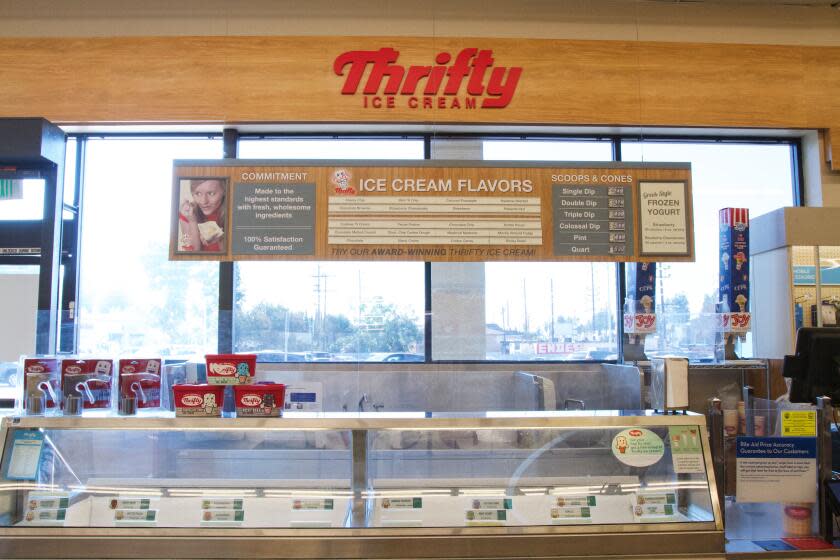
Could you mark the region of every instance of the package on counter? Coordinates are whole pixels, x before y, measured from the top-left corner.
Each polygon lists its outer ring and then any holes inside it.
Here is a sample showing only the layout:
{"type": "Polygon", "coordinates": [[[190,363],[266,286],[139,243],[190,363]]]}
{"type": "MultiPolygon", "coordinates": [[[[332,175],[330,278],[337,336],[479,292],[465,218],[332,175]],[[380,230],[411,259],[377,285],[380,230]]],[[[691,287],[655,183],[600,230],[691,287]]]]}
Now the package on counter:
{"type": "Polygon", "coordinates": [[[237,417],[274,417],[281,416],[285,397],[285,385],[276,383],[259,383],[252,385],[238,385],[234,387],[237,417]]]}
{"type": "Polygon", "coordinates": [[[120,359],[118,363],[119,387],[119,398],[136,398],[138,409],[145,408],[158,408],[161,404],[161,365],[162,361],[159,357],[152,359],[120,359]]]}
{"type": "Polygon", "coordinates": [[[113,367],[113,363],[111,359],[81,358],[77,359],[65,359],[61,361],[61,379],[62,393],[65,400],[70,396],[81,396],[83,409],[102,409],[111,407],[111,394],[113,367]]]}
{"type": "Polygon", "coordinates": [[[59,359],[51,357],[23,357],[22,369],[24,378],[24,409],[29,410],[29,404],[31,400],[39,400],[43,399],[43,409],[39,413],[57,410],[60,406],[60,376],[59,359]]]}
{"type": "Polygon", "coordinates": [[[205,356],[206,364],[206,375],[208,384],[221,385],[229,385],[248,384],[252,382],[255,373],[256,365],[256,354],[210,354],[205,356]]]}
{"type": "Polygon", "coordinates": [[[720,300],[726,303],[730,312],[743,313],[749,313],[749,212],[747,208],[725,208],[720,210],[719,217],[719,240],[720,246],[719,253],[720,259],[719,294],[720,300]]]}
{"type": "Polygon", "coordinates": [[[206,384],[186,385],[173,385],[173,392],[176,416],[221,417],[224,394],[224,386],[206,384]]]}

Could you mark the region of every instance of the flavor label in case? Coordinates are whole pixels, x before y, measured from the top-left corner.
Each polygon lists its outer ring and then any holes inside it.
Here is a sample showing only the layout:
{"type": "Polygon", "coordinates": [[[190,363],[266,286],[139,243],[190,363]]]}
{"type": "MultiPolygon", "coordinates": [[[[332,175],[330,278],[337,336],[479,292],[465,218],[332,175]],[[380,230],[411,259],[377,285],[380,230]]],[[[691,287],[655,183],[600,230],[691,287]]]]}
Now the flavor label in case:
{"type": "Polygon", "coordinates": [[[491,499],[476,499],[472,500],[472,509],[477,510],[505,510],[512,509],[512,499],[508,498],[493,498],[491,499]]]}
{"type": "Polygon", "coordinates": [[[422,502],[422,498],[418,497],[412,498],[382,498],[381,505],[382,509],[389,509],[393,510],[406,509],[422,509],[423,505],[422,502]]]}
{"type": "Polygon", "coordinates": [[[242,523],[244,520],[244,510],[240,509],[236,510],[214,510],[208,509],[202,511],[201,518],[202,523],[226,522],[231,523],[242,523]]]}
{"type": "Polygon", "coordinates": [[[63,496],[58,497],[54,496],[44,497],[36,497],[30,496],[28,503],[28,508],[30,511],[42,509],[65,509],[69,507],[69,497],[63,496]]]}
{"type": "Polygon", "coordinates": [[[293,500],[292,505],[293,510],[334,510],[334,499],[299,499],[297,500],[293,500]]]}
{"type": "Polygon", "coordinates": [[[239,498],[225,499],[227,498],[217,498],[215,499],[203,499],[201,507],[204,510],[211,510],[215,509],[224,510],[224,509],[231,510],[243,510],[243,499],[239,498]]]}
{"type": "Polygon", "coordinates": [[[550,511],[550,516],[553,522],[560,522],[564,520],[573,520],[581,522],[586,522],[591,521],[591,509],[588,507],[553,507],[550,511]]]}
{"type": "Polygon", "coordinates": [[[151,499],[147,498],[116,498],[109,501],[109,509],[116,510],[146,510],[150,509],[151,499]]]}
{"type": "Polygon", "coordinates": [[[655,494],[636,494],[636,505],[662,505],[666,504],[671,505],[676,505],[676,495],[673,493],[659,493],[655,494]]]}
{"type": "Polygon", "coordinates": [[[651,517],[670,517],[674,515],[675,511],[674,505],[670,504],[645,504],[643,505],[636,505],[634,508],[634,515],[636,518],[651,517]]]}
{"type": "Polygon", "coordinates": [[[29,511],[25,514],[24,518],[26,522],[53,522],[64,523],[66,516],[66,509],[38,509],[29,511]]]}
{"type": "Polygon", "coordinates": [[[465,513],[465,518],[467,525],[476,524],[488,524],[501,525],[506,523],[507,519],[507,511],[503,509],[498,510],[467,510],[465,513]]]}
{"type": "Polygon", "coordinates": [[[117,522],[143,522],[145,523],[156,522],[157,510],[141,509],[118,509],[114,511],[114,520],[117,522]]]}
{"type": "Polygon", "coordinates": [[[577,506],[596,507],[596,496],[592,495],[588,496],[575,496],[571,497],[567,496],[558,496],[556,499],[556,505],[559,507],[577,506]]]}

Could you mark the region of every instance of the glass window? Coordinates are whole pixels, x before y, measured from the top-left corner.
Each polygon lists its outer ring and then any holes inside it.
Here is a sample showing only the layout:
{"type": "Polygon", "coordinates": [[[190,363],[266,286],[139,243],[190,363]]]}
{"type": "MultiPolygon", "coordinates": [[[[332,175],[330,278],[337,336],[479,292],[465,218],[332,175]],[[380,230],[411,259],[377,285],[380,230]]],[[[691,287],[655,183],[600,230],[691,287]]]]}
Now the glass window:
{"type": "MultiPolygon", "coordinates": [[[[622,160],[627,161],[672,162],[691,162],[692,178],[696,261],[692,263],[669,263],[658,266],[656,303],[658,327],[657,336],[647,336],[646,351],[649,356],[659,353],[677,352],[694,359],[712,358],[714,354],[714,324],[711,315],[718,297],[719,248],[718,233],[718,211],[725,207],[744,207],[749,209],[750,217],[756,217],[783,206],[791,206],[794,202],[793,175],[791,152],[793,146],[786,144],[753,144],[670,142],[622,142],[622,160]]],[[[752,357],[751,339],[749,334],[739,356],[752,357]]]]}
{"type": "Polygon", "coordinates": [[[419,139],[400,140],[396,139],[311,139],[307,138],[295,139],[246,139],[239,139],[238,150],[238,157],[245,159],[263,158],[270,159],[424,159],[424,142],[419,139]]]}
{"type": "Polygon", "coordinates": [[[487,140],[483,142],[483,159],[488,160],[547,161],[612,161],[612,143],[608,141],[590,140],[539,140],[487,140]]]}
{"type": "Polygon", "coordinates": [[[213,262],[172,262],[168,260],[173,159],[221,158],[223,143],[219,140],[197,139],[117,139],[89,139],[86,154],[80,281],[79,351],[86,353],[113,352],[169,356],[213,352],[217,348],[218,264],[213,262]]]}
{"type": "MultiPolygon", "coordinates": [[[[486,263],[437,263],[432,269],[433,359],[473,360],[617,360],[616,287],[615,265],[611,263],[529,263],[490,262],[486,263]],[[471,316],[483,318],[479,322],[463,319],[471,316]],[[447,327],[446,322],[457,326],[447,327]]],[[[607,141],[538,140],[487,140],[482,143],[485,160],[556,161],[612,161],[612,143],[607,141]]]]}
{"type": "Polygon", "coordinates": [[[424,264],[420,262],[351,262],[237,262],[234,320],[234,351],[257,351],[261,361],[424,361],[424,264]]]}
{"type": "MultiPolygon", "coordinates": [[[[424,361],[424,264],[420,262],[285,262],[240,262],[235,265],[234,333],[233,350],[258,352],[260,362],[301,361],[424,361]]],[[[278,139],[262,140],[242,139],[239,143],[239,158],[294,159],[422,159],[424,154],[423,141],[418,139],[278,139]]]]}

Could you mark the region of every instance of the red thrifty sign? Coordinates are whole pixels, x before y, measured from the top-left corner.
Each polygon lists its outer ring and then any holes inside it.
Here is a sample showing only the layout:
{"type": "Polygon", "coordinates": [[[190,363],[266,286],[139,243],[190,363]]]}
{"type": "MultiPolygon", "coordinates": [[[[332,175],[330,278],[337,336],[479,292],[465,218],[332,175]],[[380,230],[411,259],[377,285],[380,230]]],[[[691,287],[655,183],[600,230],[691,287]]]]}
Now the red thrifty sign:
{"type": "MultiPolygon", "coordinates": [[[[346,77],[340,93],[347,95],[355,95],[366,76],[362,91],[365,96],[385,95],[385,107],[394,107],[395,95],[408,96],[407,103],[408,108],[476,108],[477,98],[481,98],[480,108],[504,108],[511,102],[523,71],[522,67],[494,66],[493,51],[474,48],[463,48],[453,59],[449,52],[439,52],[435,58],[435,65],[411,65],[407,67],[397,63],[400,51],[387,47],[376,50],[356,50],[343,53],[336,58],[333,65],[334,74],[346,77]],[[461,92],[465,85],[466,93],[461,92]]],[[[382,106],[370,104],[376,108],[382,106]]]]}

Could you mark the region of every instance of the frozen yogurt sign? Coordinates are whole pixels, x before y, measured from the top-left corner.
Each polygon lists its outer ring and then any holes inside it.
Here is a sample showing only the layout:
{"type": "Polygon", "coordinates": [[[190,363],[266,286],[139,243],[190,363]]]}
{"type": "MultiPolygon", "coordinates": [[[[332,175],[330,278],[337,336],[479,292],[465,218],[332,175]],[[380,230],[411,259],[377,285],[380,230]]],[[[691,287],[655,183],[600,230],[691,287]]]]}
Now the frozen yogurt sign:
{"type": "Polygon", "coordinates": [[[454,56],[448,52],[439,52],[434,59],[434,64],[411,65],[407,67],[397,63],[401,52],[389,47],[385,47],[378,50],[355,50],[342,53],[334,59],[333,70],[336,75],[346,77],[341,89],[343,95],[361,95],[362,108],[389,109],[399,106],[419,110],[442,109],[497,109],[507,107],[513,98],[523,70],[520,66],[497,66],[492,50],[472,48],[465,48],[454,56]]]}

